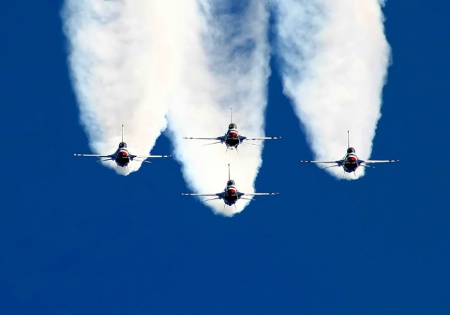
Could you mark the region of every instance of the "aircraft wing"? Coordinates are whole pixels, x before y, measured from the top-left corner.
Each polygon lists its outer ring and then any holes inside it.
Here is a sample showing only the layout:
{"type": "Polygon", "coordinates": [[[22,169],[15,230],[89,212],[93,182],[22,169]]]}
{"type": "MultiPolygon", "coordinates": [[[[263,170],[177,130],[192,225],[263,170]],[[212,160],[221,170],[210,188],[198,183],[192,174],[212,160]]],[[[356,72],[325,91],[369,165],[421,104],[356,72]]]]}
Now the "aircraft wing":
{"type": "Polygon", "coordinates": [[[214,140],[225,141],[225,137],[224,136],[220,136],[218,137],[183,137],[183,139],[188,139],[205,140],[214,140]]]}
{"type": "Polygon", "coordinates": [[[360,160],[361,164],[365,164],[380,163],[392,163],[399,162],[399,160],[364,160],[366,161],[360,160]]]}
{"type": "Polygon", "coordinates": [[[113,155],[105,155],[89,154],[74,154],[74,156],[81,156],[88,157],[92,157],[107,158],[114,159],[113,155]]]}
{"type": "Polygon", "coordinates": [[[172,156],[170,155],[154,155],[140,156],[130,155],[131,160],[132,159],[136,158],[139,159],[156,158],[168,158],[172,156]]]}
{"type": "Polygon", "coordinates": [[[269,192],[265,193],[240,193],[240,195],[251,196],[266,196],[277,195],[280,193],[276,192],[269,192]]]}
{"type": "Polygon", "coordinates": [[[183,196],[217,196],[215,197],[223,198],[224,193],[222,191],[221,193],[209,194],[205,194],[189,193],[182,193],[183,196]]]}
{"type": "Polygon", "coordinates": [[[278,140],[282,138],[277,136],[275,137],[250,137],[240,136],[240,139],[241,141],[246,140],[278,140]]]}
{"type": "Polygon", "coordinates": [[[324,163],[328,164],[333,163],[338,165],[342,165],[343,164],[343,160],[333,161],[322,161],[306,160],[302,160],[299,162],[304,163],[314,163],[318,164],[320,163],[324,163]]]}

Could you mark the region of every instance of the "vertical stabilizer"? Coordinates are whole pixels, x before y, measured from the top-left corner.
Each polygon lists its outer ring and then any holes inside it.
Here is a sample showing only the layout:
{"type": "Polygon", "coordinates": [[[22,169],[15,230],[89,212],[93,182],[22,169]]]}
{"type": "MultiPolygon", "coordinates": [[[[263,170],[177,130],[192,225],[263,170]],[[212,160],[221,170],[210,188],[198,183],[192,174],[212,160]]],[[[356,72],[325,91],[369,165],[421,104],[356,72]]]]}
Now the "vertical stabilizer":
{"type": "Polygon", "coordinates": [[[350,148],[349,141],[349,130],[347,131],[348,135],[348,148],[350,148]]]}

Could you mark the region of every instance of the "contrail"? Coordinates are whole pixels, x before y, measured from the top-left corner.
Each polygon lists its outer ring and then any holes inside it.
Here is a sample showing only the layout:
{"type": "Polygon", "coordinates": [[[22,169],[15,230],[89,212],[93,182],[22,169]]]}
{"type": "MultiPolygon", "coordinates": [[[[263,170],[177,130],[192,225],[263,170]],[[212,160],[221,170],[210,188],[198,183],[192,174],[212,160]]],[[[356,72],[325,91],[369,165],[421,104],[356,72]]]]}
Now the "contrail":
{"type": "MultiPolygon", "coordinates": [[[[181,57],[183,53],[178,42],[180,38],[179,31],[180,27],[176,22],[186,6],[185,1],[169,0],[113,0],[109,1],[97,0],[66,0],[62,14],[65,32],[69,42],[69,62],[74,86],[79,105],[82,123],[89,137],[92,152],[104,154],[114,153],[121,138],[121,124],[125,125],[125,140],[132,155],[147,155],[166,126],[166,115],[173,89],[179,77],[181,57]]],[[[118,173],[125,175],[140,168],[141,162],[132,161],[127,170],[117,168],[118,173]]],[[[107,166],[116,168],[115,163],[111,162],[107,166]]]]}
{"type": "MultiPolygon", "coordinates": [[[[389,62],[390,49],[383,32],[383,17],[381,9],[385,2],[381,0],[279,0],[271,2],[276,16],[277,50],[281,60],[284,91],[293,101],[295,110],[305,130],[316,159],[325,160],[338,159],[343,156],[347,147],[347,130],[350,130],[350,143],[360,158],[365,159],[370,157],[377,122],[380,117],[381,95],[389,62]]],[[[329,167],[327,171],[339,178],[343,178],[343,170],[329,167]]],[[[363,176],[364,171],[360,167],[356,173],[357,177],[363,176]]],[[[346,176],[348,180],[354,176],[346,176]]]]}
{"type": "MultiPolygon", "coordinates": [[[[214,193],[223,191],[228,177],[227,163],[231,163],[231,178],[235,180],[238,190],[245,192],[253,192],[255,179],[262,162],[261,156],[262,146],[243,144],[238,147],[239,152],[227,150],[224,144],[205,145],[209,142],[182,139],[183,136],[204,137],[214,137],[224,135],[230,122],[230,107],[233,107],[233,122],[237,124],[241,134],[245,136],[264,136],[264,116],[266,105],[266,87],[269,74],[269,49],[267,41],[268,14],[263,0],[242,1],[238,7],[230,6],[228,1],[198,1],[198,6],[193,5],[188,7],[185,12],[189,17],[190,21],[185,38],[183,75],[177,93],[173,94],[172,105],[167,116],[169,124],[169,134],[175,146],[175,157],[181,162],[183,175],[190,189],[199,193],[214,193]]],[[[229,216],[243,210],[249,201],[239,200],[234,207],[224,206],[223,201],[204,201],[204,204],[212,208],[214,212],[229,216]]],[[[186,1],[194,4],[196,1],[186,1]]]]}

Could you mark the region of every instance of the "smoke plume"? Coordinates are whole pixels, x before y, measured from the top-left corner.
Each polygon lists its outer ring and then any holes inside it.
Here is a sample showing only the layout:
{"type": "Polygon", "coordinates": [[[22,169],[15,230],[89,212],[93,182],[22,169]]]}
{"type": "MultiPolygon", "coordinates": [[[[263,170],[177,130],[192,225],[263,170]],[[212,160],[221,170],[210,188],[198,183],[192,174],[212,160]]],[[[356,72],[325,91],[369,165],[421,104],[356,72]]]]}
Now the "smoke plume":
{"type": "MultiPolygon", "coordinates": [[[[314,153],[314,158],[320,160],[336,160],[342,158],[347,147],[347,130],[350,130],[350,145],[354,147],[360,159],[367,159],[370,155],[377,122],[380,117],[381,93],[389,60],[390,49],[383,32],[383,18],[381,7],[385,1],[371,0],[362,1],[356,0],[281,0],[272,2],[276,17],[277,49],[281,62],[284,91],[293,101],[295,110],[306,132],[307,137],[314,153]]],[[[337,168],[327,168],[328,172],[342,179],[342,170],[337,168]]],[[[362,167],[356,171],[357,177],[363,176],[364,172],[362,167]]],[[[346,179],[354,179],[352,175],[346,179]]]]}
{"type": "MultiPolygon", "coordinates": [[[[180,52],[177,51],[177,25],[173,22],[181,12],[183,5],[174,0],[157,1],[137,0],[110,1],[96,0],[67,0],[62,13],[65,31],[69,42],[69,64],[81,114],[81,121],[88,135],[92,151],[101,154],[113,154],[121,140],[121,124],[125,125],[124,141],[127,142],[130,153],[136,155],[147,155],[166,126],[165,114],[168,110],[172,82],[178,77],[180,52]]],[[[117,167],[118,173],[125,175],[140,168],[141,162],[132,161],[126,170],[117,167]]],[[[104,162],[108,166],[116,168],[115,162],[104,162]]]]}
{"type": "MultiPolygon", "coordinates": [[[[211,2],[204,0],[124,0],[120,1],[82,0],[66,0],[63,16],[65,29],[70,45],[69,61],[80,110],[82,123],[88,134],[92,151],[99,153],[113,153],[120,140],[120,125],[125,123],[125,139],[132,154],[147,154],[166,125],[166,116],[169,123],[169,134],[175,147],[175,157],[181,164],[184,177],[190,189],[201,194],[222,192],[228,178],[227,164],[231,162],[231,175],[240,191],[253,192],[255,179],[261,164],[262,145],[241,144],[238,151],[226,151],[225,144],[207,145],[208,141],[184,140],[182,136],[214,137],[224,135],[230,122],[230,108],[233,107],[233,119],[243,136],[264,136],[264,115],[266,104],[266,87],[269,74],[267,34],[268,15],[264,2],[257,0],[241,1],[234,5],[222,0],[211,2]]],[[[224,207],[223,201],[204,202],[216,212],[229,216],[243,210],[249,201],[242,200],[237,202],[236,207],[224,207]]],[[[131,162],[130,171],[138,170],[140,162],[131,162]]]]}
{"type": "MultiPolygon", "coordinates": [[[[233,107],[233,122],[237,124],[240,134],[246,136],[264,136],[264,115],[266,104],[266,87],[269,74],[268,60],[269,52],[267,41],[268,13],[262,0],[242,1],[239,7],[228,6],[226,1],[213,1],[211,7],[208,1],[199,1],[199,6],[189,6],[187,13],[191,19],[191,27],[185,37],[183,76],[178,91],[174,94],[168,117],[170,136],[175,146],[175,157],[181,162],[183,175],[191,190],[198,193],[215,193],[223,191],[228,177],[227,163],[231,163],[231,177],[240,191],[249,193],[254,191],[254,182],[261,164],[262,145],[241,144],[237,151],[227,150],[224,144],[205,145],[215,141],[195,140],[186,140],[181,137],[215,137],[224,135],[230,122],[230,108],[233,107]]],[[[249,201],[239,200],[234,207],[224,206],[223,200],[205,201],[215,212],[230,216],[243,210],[249,201]]]]}

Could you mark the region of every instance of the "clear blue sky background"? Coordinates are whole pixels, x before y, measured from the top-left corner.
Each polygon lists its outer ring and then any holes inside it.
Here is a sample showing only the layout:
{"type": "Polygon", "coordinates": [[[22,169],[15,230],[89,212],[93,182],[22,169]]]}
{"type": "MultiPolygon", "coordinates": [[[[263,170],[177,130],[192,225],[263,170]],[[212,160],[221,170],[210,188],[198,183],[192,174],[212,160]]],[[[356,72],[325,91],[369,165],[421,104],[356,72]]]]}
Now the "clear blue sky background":
{"type": "MultiPolygon", "coordinates": [[[[383,97],[384,103],[372,154],[372,158],[400,158],[401,163],[369,169],[365,177],[357,181],[338,181],[312,165],[300,165],[299,159],[313,157],[289,102],[283,95],[275,64],[270,82],[266,134],[283,135],[283,140],[264,147],[264,163],[256,184],[256,188],[273,187],[281,193],[278,197],[257,199],[242,213],[230,219],[215,215],[195,199],[180,196],[186,189],[176,160],[156,161],[125,178],[91,160],[73,158],[72,153],[88,151],[87,138],[79,124],[78,110],[67,71],[65,44],[59,13],[62,1],[5,0],[0,3],[0,125],[3,153],[0,196],[0,314],[423,314],[450,314],[450,232],[449,111],[450,2],[446,0],[424,1],[406,0],[388,1],[385,11],[387,37],[392,47],[393,59],[383,97]]],[[[154,152],[170,152],[173,147],[164,135],[158,140],[154,152]]]]}

